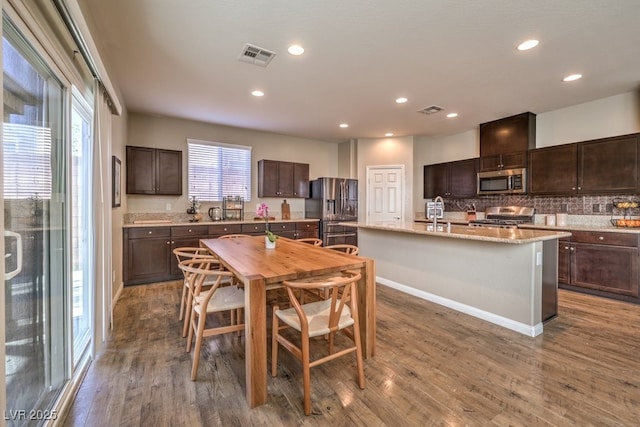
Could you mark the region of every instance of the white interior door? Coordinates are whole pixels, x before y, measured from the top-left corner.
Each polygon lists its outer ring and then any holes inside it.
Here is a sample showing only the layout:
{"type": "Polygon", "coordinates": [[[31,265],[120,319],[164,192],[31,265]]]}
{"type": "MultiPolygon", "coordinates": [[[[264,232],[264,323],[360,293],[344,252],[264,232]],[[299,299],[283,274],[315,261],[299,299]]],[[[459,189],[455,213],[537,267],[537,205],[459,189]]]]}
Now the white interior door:
{"type": "Polygon", "coordinates": [[[404,165],[397,166],[375,166],[367,167],[367,221],[399,221],[404,217],[403,207],[405,198],[404,195],[404,165]]]}

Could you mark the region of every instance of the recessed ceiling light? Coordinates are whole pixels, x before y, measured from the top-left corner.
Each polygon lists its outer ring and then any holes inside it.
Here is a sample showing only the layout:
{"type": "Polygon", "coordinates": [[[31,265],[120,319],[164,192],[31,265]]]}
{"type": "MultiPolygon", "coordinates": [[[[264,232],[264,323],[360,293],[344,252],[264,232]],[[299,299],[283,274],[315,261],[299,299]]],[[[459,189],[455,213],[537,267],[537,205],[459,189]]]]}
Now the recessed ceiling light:
{"type": "Polygon", "coordinates": [[[291,55],[298,56],[303,54],[304,52],[304,48],[301,46],[296,44],[292,44],[294,45],[289,46],[288,51],[291,55]]]}
{"type": "Polygon", "coordinates": [[[582,76],[581,74],[572,74],[563,78],[564,83],[565,82],[569,82],[577,80],[583,77],[582,76]]]}
{"type": "Polygon", "coordinates": [[[347,128],[350,126],[346,123],[341,123],[339,126],[342,128],[347,128]]]}
{"type": "Polygon", "coordinates": [[[385,137],[392,137],[394,134],[390,132],[386,133],[385,132],[385,137]]]}
{"type": "Polygon", "coordinates": [[[404,97],[400,97],[395,100],[396,103],[401,104],[405,103],[409,100],[408,99],[404,97]]]}
{"type": "Polygon", "coordinates": [[[535,47],[539,44],[539,40],[532,39],[523,42],[517,46],[517,50],[524,51],[529,50],[535,47]]]}
{"type": "Polygon", "coordinates": [[[256,97],[261,97],[265,95],[263,91],[259,90],[255,90],[251,92],[252,95],[256,97]]]}
{"type": "Polygon", "coordinates": [[[454,118],[458,116],[458,113],[453,112],[448,114],[445,116],[449,118],[454,118]]]}

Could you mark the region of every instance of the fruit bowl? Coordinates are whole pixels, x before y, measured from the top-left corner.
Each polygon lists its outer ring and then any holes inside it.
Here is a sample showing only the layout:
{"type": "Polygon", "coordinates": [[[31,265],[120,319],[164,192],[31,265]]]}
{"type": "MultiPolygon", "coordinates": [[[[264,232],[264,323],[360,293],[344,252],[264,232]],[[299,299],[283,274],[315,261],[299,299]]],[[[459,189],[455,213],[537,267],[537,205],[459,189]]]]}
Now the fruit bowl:
{"type": "Polygon", "coordinates": [[[632,200],[626,200],[614,199],[613,202],[613,206],[619,209],[624,209],[637,208],[640,206],[640,202],[632,200]]]}
{"type": "Polygon", "coordinates": [[[636,228],[640,228],[640,219],[611,219],[612,226],[613,225],[617,227],[636,228]]]}

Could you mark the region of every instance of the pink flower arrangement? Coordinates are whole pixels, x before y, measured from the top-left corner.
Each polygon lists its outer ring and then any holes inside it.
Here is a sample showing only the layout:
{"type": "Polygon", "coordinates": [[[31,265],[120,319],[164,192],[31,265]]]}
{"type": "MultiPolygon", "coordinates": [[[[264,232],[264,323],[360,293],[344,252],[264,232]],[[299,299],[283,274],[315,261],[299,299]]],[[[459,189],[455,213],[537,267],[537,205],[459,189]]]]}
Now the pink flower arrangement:
{"type": "Polygon", "coordinates": [[[265,222],[266,232],[269,241],[274,242],[277,238],[277,236],[272,233],[269,229],[268,223],[269,215],[269,206],[264,203],[262,203],[257,206],[256,213],[258,217],[264,218],[265,222]]]}

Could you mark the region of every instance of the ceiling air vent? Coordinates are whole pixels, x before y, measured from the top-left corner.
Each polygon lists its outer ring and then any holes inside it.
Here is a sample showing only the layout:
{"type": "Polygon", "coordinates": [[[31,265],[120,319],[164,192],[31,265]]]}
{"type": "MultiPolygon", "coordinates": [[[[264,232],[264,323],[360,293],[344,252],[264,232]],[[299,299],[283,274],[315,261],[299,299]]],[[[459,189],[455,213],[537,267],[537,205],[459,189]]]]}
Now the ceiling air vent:
{"type": "Polygon", "coordinates": [[[434,105],[427,107],[417,111],[419,113],[425,114],[428,115],[434,114],[444,110],[443,108],[435,105],[434,105]]]}
{"type": "Polygon", "coordinates": [[[243,48],[239,58],[240,61],[251,63],[262,67],[266,67],[276,54],[273,52],[263,48],[253,45],[247,43],[243,48]]]}

